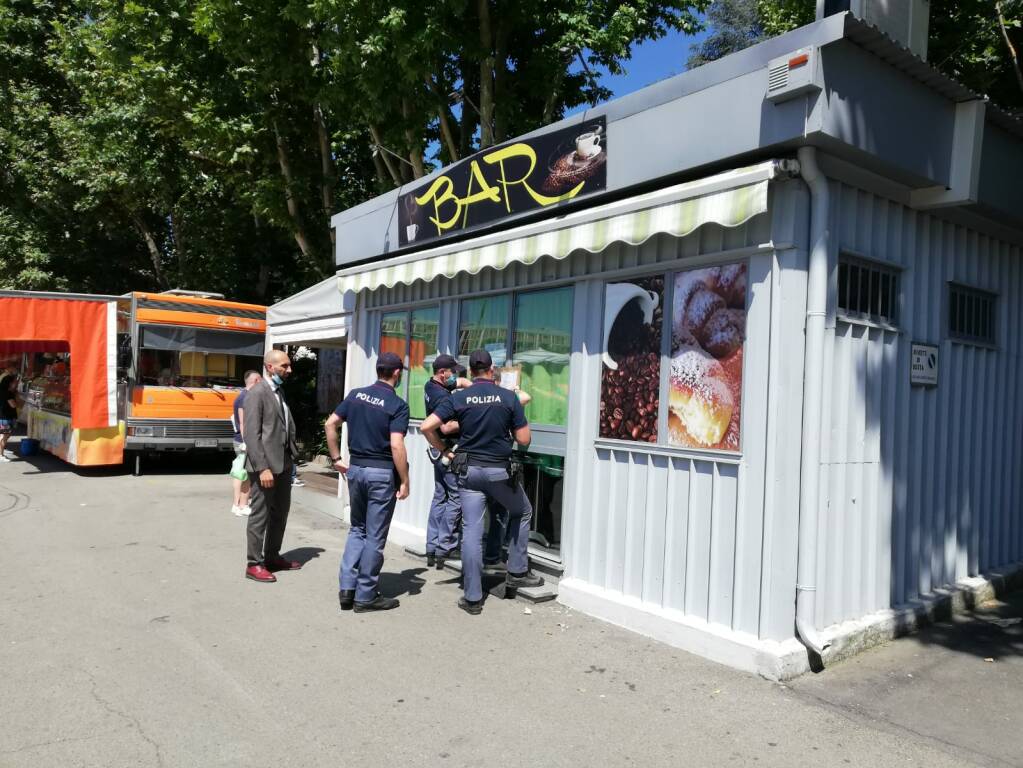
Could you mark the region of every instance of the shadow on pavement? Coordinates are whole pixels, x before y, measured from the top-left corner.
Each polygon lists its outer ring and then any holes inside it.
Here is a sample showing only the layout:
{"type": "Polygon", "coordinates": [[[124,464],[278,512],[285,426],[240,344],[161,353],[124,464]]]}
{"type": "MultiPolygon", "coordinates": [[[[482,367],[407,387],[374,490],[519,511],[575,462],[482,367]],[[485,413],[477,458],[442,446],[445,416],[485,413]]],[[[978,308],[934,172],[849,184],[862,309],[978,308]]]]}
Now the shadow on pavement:
{"type": "Polygon", "coordinates": [[[993,660],[1023,657],[1023,590],[1000,596],[995,600],[976,606],[970,613],[939,621],[920,631],[914,638],[923,646],[939,646],[955,652],[993,660]]]}
{"type": "Polygon", "coordinates": [[[420,594],[425,581],[419,575],[427,571],[425,567],[405,569],[400,573],[382,572],[379,577],[378,589],[381,595],[392,598],[404,595],[414,596],[420,594]]]}
{"type": "Polygon", "coordinates": [[[304,565],[310,561],[319,557],[320,553],[327,551],[323,548],[319,547],[300,547],[281,554],[282,557],[288,560],[298,561],[304,565]]]}

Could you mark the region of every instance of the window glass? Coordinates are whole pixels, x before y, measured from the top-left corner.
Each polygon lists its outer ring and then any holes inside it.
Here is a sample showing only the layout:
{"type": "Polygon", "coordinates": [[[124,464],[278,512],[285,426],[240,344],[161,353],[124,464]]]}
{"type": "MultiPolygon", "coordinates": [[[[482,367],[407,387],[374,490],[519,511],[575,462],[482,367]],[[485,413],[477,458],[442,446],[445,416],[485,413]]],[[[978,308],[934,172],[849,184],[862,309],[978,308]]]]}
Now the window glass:
{"type": "Polygon", "coordinates": [[[424,386],[432,374],[432,362],[438,353],[437,346],[440,312],[439,307],[429,307],[414,310],[411,314],[411,332],[409,348],[408,365],[409,370],[404,373],[408,380],[407,390],[410,414],[411,418],[422,419],[426,417],[424,394],[424,386]]]}
{"type": "Polygon", "coordinates": [[[463,300],[461,304],[458,355],[462,364],[467,365],[470,352],[480,348],[488,350],[491,354],[495,366],[505,365],[507,357],[506,349],[511,301],[509,295],[496,295],[484,298],[463,300]]]}
{"type": "Polygon", "coordinates": [[[258,356],[152,349],[145,348],[140,350],[138,371],[139,383],[147,385],[200,388],[211,387],[244,387],[243,377],[246,370],[261,371],[262,359],[258,356]]]}
{"type": "Polygon", "coordinates": [[[515,304],[515,322],[512,361],[521,368],[520,388],[531,396],[532,400],[526,407],[526,415],[531,423],[567,426],[569,374],[569,357],[571,346],[573,288],[567,287],[551,290],[517,294],[515,304]]]}
{"type": "MultiPolygon", "coordinates": [[[[381,327],[381,336],[378,351],[378,355],[386,352],[390,352],[395,354],[404,361],[406,357],[408,316],[408,312],[399,312],[385,313],[382,318],[381,327]]],[[[403,384],[397,388],[397,395],[407,400],[406,392],[407,382],[403,380],[403,384]]]]}

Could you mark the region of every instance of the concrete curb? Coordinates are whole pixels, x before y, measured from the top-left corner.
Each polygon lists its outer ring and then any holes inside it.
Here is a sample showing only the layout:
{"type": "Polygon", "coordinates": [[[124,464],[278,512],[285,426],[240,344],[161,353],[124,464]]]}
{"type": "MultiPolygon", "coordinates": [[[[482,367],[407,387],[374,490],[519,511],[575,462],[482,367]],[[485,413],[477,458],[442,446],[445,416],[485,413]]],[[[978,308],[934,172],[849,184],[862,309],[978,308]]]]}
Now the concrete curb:
{"type": "MultiPolygon", "coordinates": [[[[825,666],[847,659],[867,649],[915,632],[930,624],[947,619],[953,615],[969,612],[982,603],[1023,587],[1023,561],[980,576],[963,579],[952,587],[936,590],[932,596],[915,600],[904,606],[871,614],[860,619],[833,625],[822,631],[823,637],[833,645],[824,653],[825,666]]],[[[808,665],[797,675],[810,669],[808,665]]]]}

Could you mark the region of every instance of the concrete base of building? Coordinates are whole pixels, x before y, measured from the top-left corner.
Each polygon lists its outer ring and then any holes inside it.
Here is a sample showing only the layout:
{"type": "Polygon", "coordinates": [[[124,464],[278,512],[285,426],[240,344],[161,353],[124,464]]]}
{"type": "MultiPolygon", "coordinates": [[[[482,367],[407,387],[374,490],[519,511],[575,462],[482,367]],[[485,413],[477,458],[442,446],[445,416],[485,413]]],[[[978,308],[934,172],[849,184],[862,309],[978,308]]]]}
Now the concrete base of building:
{"type": "MultiPolygon", "coordinates": [[[[678,611],[650,606],[636,599],[596,587],[569,577],[560,581],[558,600],[566,606],[722,664],[778,681],[793,679],[811,670],[810,658],[804,646],[794,637],[784,641],[763,640],[685,615],[678,611]]],[[[1023,566],[1021,562],[978,577],[971,577],[904,606],[875,613],[828,627],[820,633],[830,645],[823,658],[825,667],[848,658],[862,651],[916,631],[930,623],[947,618],[954,613],[967,612],[982,603],[1023,587],[1023,566]]]]}

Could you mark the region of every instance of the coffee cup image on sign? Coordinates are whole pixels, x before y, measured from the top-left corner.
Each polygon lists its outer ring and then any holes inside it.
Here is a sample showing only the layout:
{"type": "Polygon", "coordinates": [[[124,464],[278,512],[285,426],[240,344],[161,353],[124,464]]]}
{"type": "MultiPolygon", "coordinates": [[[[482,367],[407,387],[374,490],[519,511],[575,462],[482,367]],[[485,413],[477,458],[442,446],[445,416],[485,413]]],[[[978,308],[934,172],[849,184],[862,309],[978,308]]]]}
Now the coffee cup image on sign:
{"type": "Polygon", "coordinates": [[[600,144],[601,136],[596,132],[592,131],[579,135],[575,141],[577,155],[581,158],[586,159],[591,157],[600,151],[600,144]]]}
{"type": "Polygon", "coordinates": [[[600,437],[645,442],[656,442],[659,402],[660,370],[664,285],[663,277],[638,278],[628,283],[615,283],[606,285],[599,431],[600,437]]]}
{"type": "Polygon", "coordinates": [[[413,242],[416,238],[418,234],[419,226],[418,224],[411,224],[406,226],[406,240],[409,242],[413,242]]]}

